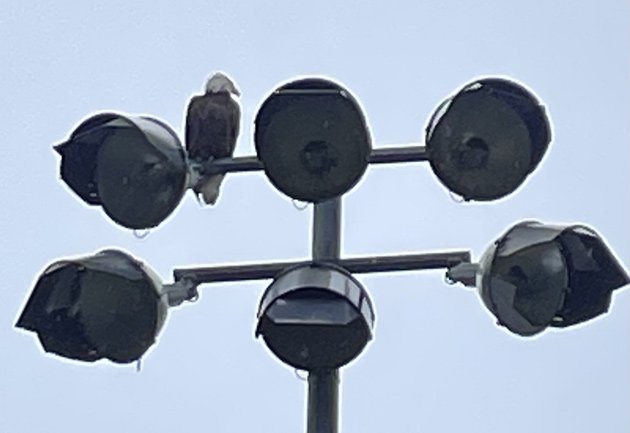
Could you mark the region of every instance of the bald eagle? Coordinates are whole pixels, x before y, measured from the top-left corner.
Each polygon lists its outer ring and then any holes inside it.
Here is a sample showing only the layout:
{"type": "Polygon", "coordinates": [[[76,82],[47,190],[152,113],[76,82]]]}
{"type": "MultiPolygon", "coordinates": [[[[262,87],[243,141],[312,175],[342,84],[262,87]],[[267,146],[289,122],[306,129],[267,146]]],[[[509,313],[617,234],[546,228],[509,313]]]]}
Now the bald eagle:
{"type": "MultiPolygon", "coordinates": [[[[213,159],[232,157],[239,132],[241,111],[238,102],[233,98],[241,95],[233,81],[223,73],[219,72],[211,76],[207,81],[205,88],[205,94],[193,96],[189,102],[186,117],[185,142],[189,159],[197,163],[202,164],[213,159]]],[[[220,186],[225,174],[210,174],[202,175],[193,187],[193,191],[202,198],[206,204],[214,204],[218,198],[220,186]]]]}

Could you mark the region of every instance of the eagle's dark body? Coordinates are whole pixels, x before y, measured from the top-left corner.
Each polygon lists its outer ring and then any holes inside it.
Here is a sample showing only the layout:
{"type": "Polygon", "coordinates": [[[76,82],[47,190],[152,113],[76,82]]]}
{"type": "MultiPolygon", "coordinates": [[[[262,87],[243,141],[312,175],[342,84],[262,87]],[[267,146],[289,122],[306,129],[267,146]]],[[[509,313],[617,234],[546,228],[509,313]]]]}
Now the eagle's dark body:
{"type": "MultiPolygon", "coordinates": [[[[241,112],[239,104],[232,97],[230,91],[220,91],[215,93],[208,92],[202,95],[193,96],[188,105],[185,135],[186,147],[190,159],[199,163],[204,163],[211,159],[223,158],[232,156],[234,151],[239,132],[241,112]]],[[[206,203],[214,204],[218,196],[219,188],[224,176],[223,174],[203,176],[193,188],[196,193],[201,195],[206,203]]]]}

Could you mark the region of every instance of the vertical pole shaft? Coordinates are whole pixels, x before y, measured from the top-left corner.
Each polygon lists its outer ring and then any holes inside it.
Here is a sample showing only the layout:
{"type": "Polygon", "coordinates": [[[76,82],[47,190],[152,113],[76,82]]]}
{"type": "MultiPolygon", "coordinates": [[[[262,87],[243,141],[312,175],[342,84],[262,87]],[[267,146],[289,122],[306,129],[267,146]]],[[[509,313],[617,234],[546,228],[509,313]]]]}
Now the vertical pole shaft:
{"type": "Polygon", "coordinates": [[[307,433],[338,433],[338,427],[339,369],[310,371],[308,378],[308,403],[307,426],[307,433]]]}
{"type": "MultiPolygon", "coordinates": [[[[338,433],[339,379],[339,369],[322,369],[309,371],[308,384],[307,411],[307,433],[338,433]]],[[[312,252],[313,260],[338,259],[340,254],[341,222],[341,197],[314,204],[312,243],[312,252]]]]}
{"type": "Polygon", "coordinates": [[[333,199],[314,204],[313,228],[312,237],[312,252],[313,260],[338,259],[340,254],[341,208],[341,198],[339,197],[333,199]]]}

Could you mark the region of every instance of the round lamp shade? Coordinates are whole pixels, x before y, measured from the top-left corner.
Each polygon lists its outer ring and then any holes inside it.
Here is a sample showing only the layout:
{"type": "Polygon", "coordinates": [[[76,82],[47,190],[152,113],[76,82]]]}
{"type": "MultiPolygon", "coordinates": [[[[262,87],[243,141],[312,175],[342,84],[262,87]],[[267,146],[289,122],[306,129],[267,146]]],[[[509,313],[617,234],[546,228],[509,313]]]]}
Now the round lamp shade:
{"type": "Polygon", "coordinates": [[[350,190],[359,180],[366,170],[371,149],[371,140],[367,122],[358,103],[346,89],[331,81],[318,78],[310,78],[291,82],[277,89],[265,100],[256,117],[255,126],[255,141],[258,157],[263,162],[265,173],[276,188],[288,196],[301,201],[318,202],[339,196],[350,190]]]}
{"type": "Polygon", "coordinates": [[[451,191],[467,200],[487,201],[502,198],[516,190],[541,161],[551,139],[550,125],[544,110],[533,94],[515,82],[497,78],[490,78],[477,81],[466,86],[458,93],[441,104],[432,117],[426,131],[426,145],[432,169],[441,182],[451,191]]]}

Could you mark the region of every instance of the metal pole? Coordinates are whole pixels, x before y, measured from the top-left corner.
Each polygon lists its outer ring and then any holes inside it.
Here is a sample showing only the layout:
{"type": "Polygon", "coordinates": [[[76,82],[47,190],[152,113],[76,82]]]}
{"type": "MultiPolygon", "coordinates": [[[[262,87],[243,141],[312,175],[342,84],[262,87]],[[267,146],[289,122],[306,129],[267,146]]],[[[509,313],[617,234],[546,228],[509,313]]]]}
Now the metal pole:
{"type": "Polygon", "coordinates": [[[339,381],[339,369],[333,369],[331,370],[322,370],[309,372],[308,383],[308,403],[307,426],[307,433],[338,433],[339,381]]]}
{"type": "Polygon", "coordinates": [[[312,240],[312,254],[313,260],[331,260],[336,261],[339,257],[340,251],[341,213],[341,197],[314,204],[312,240]]]}
{"type": "MultiPolygon", "coordinates": [[[[337,433],[338,427],[339,381],[339,369],[322,369],[309,371],[307,405],[307,433],[337,433]]],[[[312,252],[313,260],[335,260],[339,258],[340,252],[341,214],[341,197],[314,204],[312,242],[312,252]]]]}
{"type": "MultiPolygon", "coordinates": [[[[462,263],[471,263],[470,251],[451,251],[453,252],[422,253],[382,256],[372,256],[348,258],[341,258],[335,261],[330,259],[326,260],[337,264],[352,273],[377,273],[397,271],[412,271],[450,268],[462,263]]],[[[188,280],[197,285],[201,284],[221,282],[272,279],[279,273],[287,268],[309,263],[309,261],[295,261],[291,262],[281,262],[239,265],[223,265],[211,267],[181,268],[174,269],[173,273],[175,281],[188,280]]]]}
{"type": "MultiPolygon", "coordinates": [[[[403,146],[392,146],[381,148],[373,149],[368,158],[370,164],[407,163],[405,162],[420,162],[428,160],[428,154],[425,146],[417,145],[405,145],[403,146]]],[[[244,156],[240,157],[221,158],[209,161],[203,165],[203,171],[207,174],[235,172],[240,172],[259,171],[264,169],[262,162],[255,156],[244,156]]]]}

